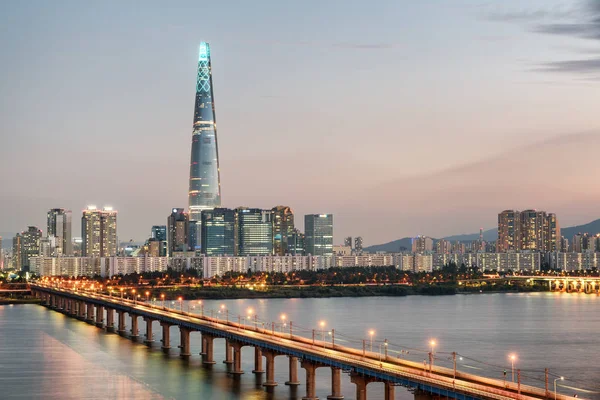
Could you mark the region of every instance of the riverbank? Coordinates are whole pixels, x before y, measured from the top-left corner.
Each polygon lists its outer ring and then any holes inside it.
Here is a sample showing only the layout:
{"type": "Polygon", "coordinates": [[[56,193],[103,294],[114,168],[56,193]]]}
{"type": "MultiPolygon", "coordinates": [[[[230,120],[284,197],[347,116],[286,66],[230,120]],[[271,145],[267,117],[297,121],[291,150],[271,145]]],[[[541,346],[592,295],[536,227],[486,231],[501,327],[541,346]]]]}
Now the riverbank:
{"type": "Polygon", "coordinates": [[[0,305],[21,304],[37,304],[41,302],[41,300],[36,298],[12,298],[0,297],[0,305]]]}
{"type": "MultiPolygon", "coordinates": [[[[159,299],[164,295],[166,300],[175,300],[181,297],[187,300],[210,299],[245,299],[268,298],[317,298],[340,297],[400,297],[412,295],[422,295],[431,296],[465,294],[489,293],[493,291],[476,288],[459,288],[454,285],[435,285],[413,286],[387,285],[368,285],[360,286],[287,286],[283,287],[273,286],[266,289],[254,290],[247,288],[221,287],[188,287],[161,289],[157,288],[150,289],[141,287],[138,292],[143,295],[148,290],[149,297],[159,299]]],[[[493,293],[531,292],[544,291],[543,288],[522,286],[513,286],[504,288],[495,287],[493,293]]]]}

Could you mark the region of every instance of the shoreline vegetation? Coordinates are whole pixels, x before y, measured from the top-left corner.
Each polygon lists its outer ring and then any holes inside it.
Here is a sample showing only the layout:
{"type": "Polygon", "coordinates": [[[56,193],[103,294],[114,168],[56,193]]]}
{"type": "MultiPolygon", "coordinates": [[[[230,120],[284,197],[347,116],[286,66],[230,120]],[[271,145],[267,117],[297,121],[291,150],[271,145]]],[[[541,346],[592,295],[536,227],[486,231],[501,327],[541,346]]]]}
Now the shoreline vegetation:
{"type": "Polygon", "coordinates": [[[459,288],[454,285],[438,285],[416,286],[394,285],[359,285],[357,286],[304,286],[300,287],[288,286],[282,287],[272,286],[265,289],[255,289],[232,287],[198,287],[142,288],[150,292],[149,297],[159,300],[162,294],[166,295],[164,300],[173,301],[181,297],[186,300],[205,300],[216,299],[220,300],[233,299],[289,298],[317,298],[340,297],[402,297],[412,295],[436,296],[445,295],[468,294],[503,293],[544,292],[548,289],[540,286],[527,286],[513,285],[505,287],[473,288],[459,288]]]}

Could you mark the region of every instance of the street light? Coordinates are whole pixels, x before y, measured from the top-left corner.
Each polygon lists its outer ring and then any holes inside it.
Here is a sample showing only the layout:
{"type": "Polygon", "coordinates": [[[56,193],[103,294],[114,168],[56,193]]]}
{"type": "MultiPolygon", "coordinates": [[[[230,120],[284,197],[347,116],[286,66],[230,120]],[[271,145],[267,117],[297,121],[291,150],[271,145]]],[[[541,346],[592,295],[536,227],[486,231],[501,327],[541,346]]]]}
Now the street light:
{"type": "Polygon", "coordinates": [[[197,303],[201,306],[201,316],[204,317],[204,306],[202,301],[201,300],[197,303]]]}
{"type": "Polygon", "coordinates": [[[180,310],[182,313],[183,309],[183,302],[182,304],[183,298],[181,297],[179,297],[178,300],[180,303],[180,310]]]}
{"type": "Polygon", "coordinates": [[[151,292],[147,291],[144,293],[146,294],[147,302],[149,302],[149,297],[150,293],[151,292]]]}
{"type": "Polygon", "coordinates": [[[162,307],[164,308],[165,294],[162,294],[160,295],[162,303],[162,307]]]}
{"type": "Polygon", "coordinates": [[[374,330],[371,330],[367,333],[369,333],[370,339],[370,350],[372,353],[373,349],[373,339],[375,332],[374,330]]]}
{"type": "Polygon", "coordinates": [[[430,343],[431,348],[431,352],[429,353],[430,359],[430,374],[432,371],[432,369],[434,361],[434,349],[436,345],[437,344],[435,340],[430,340],[429,345],[430,343]]]}
{"type": "Polygon", "coordinates": [[[136,299],[135,292],[136,294],[136,289],[132,289],[133,298],[134,302],[135,305],[136,303],[136,299]]]}
{"type": "Polygon", "coordinates": [[[281,322],[282,320],[281,325],[281,331],[283,334],[283,328],[284,328],[286,324],[285,323],[287,317],[286,314],[281,314],[280,316],[281,322]]]}
{"type": "Polygon", "coordinates": [[[511,361],[511,362],[512,382],[514,382],[514,365],[517,358],[515,354],[510,354],[509,357],[511,361]]]}
{"type": "Polygon", "coordinates": [[[326,324],[325,321],[321,321],[320,320],[319,325],[322,331],[322,341],[326,340],[324,338],[324,328],[326,324]]]}
{"type": "Polygon", "coordinates": [[[558,378],[554,379],[554,396],[555,400],[557,399],[557,389],[556,384],[557,380],[561,380],[561,381],[565,379],[563,378],[565,377],[561,376],[558,378]]]}

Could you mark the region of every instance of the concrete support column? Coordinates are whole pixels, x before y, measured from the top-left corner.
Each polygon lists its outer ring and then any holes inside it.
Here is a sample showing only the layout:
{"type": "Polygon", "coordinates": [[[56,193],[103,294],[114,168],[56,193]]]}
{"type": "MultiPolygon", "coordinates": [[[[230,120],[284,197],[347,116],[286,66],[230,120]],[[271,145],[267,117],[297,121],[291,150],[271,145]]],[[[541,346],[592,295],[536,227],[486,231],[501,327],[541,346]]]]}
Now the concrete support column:
{"type": "Polygon", "coordinates": [[[79,304],[79,310],[78,308],[79,313],[79,317],[81,320],[85,320],[85,315],[86,309],[85,311],[86,306],[84,301],[80,301],[79,304]]]}
{"type": "Polygon", "coordinates": [[[88,303],[87,306],[87,315],[86,322],[91,323],[89,324],[94,324],[94,305],[90,303],[88,303]]]}
{"type": "Polygon", "coordinates": [[[385,382],[384,385],[384,395],[385,395],[384,399],[387,400],[395,400],[395,387],[392,383],[388,382],[385,382]]]}
{"type": "Polygon", "coordinates": [[[262,368],[262,352],[261,348],[257,347],[255,347],[254,368],[252,372],[256,374],[263,373],[264,371],[262,368]]]}
{"type": "Polygon", "coordinates": [[[302,361],[301,366],[303,368],[306,370],[306,396],[301,399],[304,400],[319,400],[316,396],[316,389],[315,380],[316,374],[317,364],[306,361],[302,361]]]}
{"type": "Polygon", "coordinates": [[[371,378],[356,374],[351,374],[351,382],[356,385],[356,400],[367,400],[367,387],[368,383],[372,382],[374,380],[371,378]]]}
{"type": "Polygon", "coordinates": [[[162,344],[161,348],[165,351],[169,351],[167,350],[170,349],[170,325],[165,323],[161,322],[162,332],[162,344]]]}
{"type": "Polygon", "coordinates": [[[149,318],[144,318],[144,320],[146,324],[146,331],[144,343],[150,346],[153,341],[153,339],[152,326],[153,320],[149,318]]]}
{"type": "Polygon", "coordinates": [[[276,354],[272,351],[265,351],[263,353],[266,359],[266,380],[263,384],[263,386],[272,387],[277,386],[277,381],[276,383],[274,379],[275,367],[274,363],[276,354]]]}
{"type": "Polygon", "coordinates": [[[203,333],[203,337],[205,340],[205,354],[203,357],[203,364],[215,364],[213,347],[214,337],[210,335],[204,334],[203,333]]]}
{"type": "Polygon", "coordinates": [[[417,400],[432,400],[433,398],[433,396],[431,394],[421,390],[416,390],[412,393],[414,393],[414,399],[417,400]]]}
{"type": "Polygon", "coordinates": [[[201,351],[199,354],[202,356],[206,355],[206,338],[204,333],[202,334],[201,343],[201,351]]]}
{"type": "Polygon", "coordinates": [[[244,373],[241,368],[241,350],[242,346],[240,343],[236,342],[231,342],[231,346],[233,350],[233,369],[234,370],[229,373],[236,375],[240,375],[244,373]]]}
{"type": "Polygon", "coordinates": [[[125,312],[123,311],[117,311],[118,319],[118,332],[120,335],[124,335],[126,333],[125,330],[125,312]]]}
{"type": "Polygon", "coordinates": [[[289,360],[289,380],[285,382],[285,385],[294,386],[296,386],[300,384],[299,380],[298,379],[298,357],[288,356],[289,360]]]}
{"type": "Polygon", "coordinates": [[[232,364],[233,362],[233,349],[229,341],[230,340],[226,340],[225,345],[225,359],[223,362],[223,363],[228,364],[232,364]]]}
{"type": "Polygon", "coordinates": [[[326,397],[331,400],[341,400],[345,398],[341,393],[341,368],[331,367],[332,377],[331,386],[332,384],[332,394],[326,397]]]}
{"type": "Polygon", "coordinates": [[[131,326],[132,324],[131,331],[131,337],[132,339],[136,339],[139,337],[138,322],[138,316],[133,314],[130,314],[131,318],[131,326]]]}
{"type": "Polygon", "coordinates": [[[101,328],[103,327],[104,315],[104,307],[102,306],[96,306],[96,326],[101,328]]]}
{"type": "Polygon", "coordinates": [[[114,332],[114,310],[110,308],[107,308],[106,311],[106,328],[107,332],[114,332]]]}
{"type": "Polygon", "coordinates": [[[190,330],[186,328],[182,327],[180,327],[180,356],[183,357],[187,357],[191,356],[190,349],[190,330]]]}

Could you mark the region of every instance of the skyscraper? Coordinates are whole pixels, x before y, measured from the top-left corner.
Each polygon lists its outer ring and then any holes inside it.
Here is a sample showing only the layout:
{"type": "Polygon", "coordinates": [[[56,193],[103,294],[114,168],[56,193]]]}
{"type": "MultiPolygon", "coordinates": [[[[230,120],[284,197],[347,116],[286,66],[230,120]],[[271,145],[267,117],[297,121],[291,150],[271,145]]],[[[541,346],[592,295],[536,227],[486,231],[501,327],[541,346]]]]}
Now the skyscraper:
{"type": "Polygon", "coordinates": [[[73,254],[71,231],[72,219],[72,215],[71,211],[60,208],[56,208],[48,211],[47,216],[47,234],[48,238],[54,238],[52,255],[57,256],[64,255],[69,256],[73,254]]]}
{"type": "Polygon", "coordinates": [[[236,214],[235,210],[223,208],[214,208],[216,209],[203,211],[201,217],[201,245],[202,253],[208,256],[235,255],[235,242],[236,214]]]}
{"type": "Polygon", "coordinates": [[[315,256],[328,256],[333,255],[333,214],[313,214],[311,215],[305,215],[305,253],[315,256]]]}
{"type": "Polygon", "coordinates": [[[105,207],[101,210],[96,208],[93,204],[83,211],[82,220],[82,257],[103,257],[116,256],[118,248],[117,233],[117,211],[112,209],[112,207],[105,207]]]}
{"type": "Polygon", "coordinates": [[[166,241],[167,239],[167,227],[164,225],[154,225],[156,226],[152,226],[151,233],[151,238],[160,241],[166,241]]]}
{"type": "Polygon", "coordinates": [[[29,226],[27,231],[22,233],[21,244],[21,269],[27,271],[29,270],[30,261],[31,257],[35,257],[39,256],[40,250],[40,242],[42,235],[42,231],[34,226],[29,226]]]}
{"type": "Polygon", "coordinates": [[[274,250],[274,254],[282,256],[289,253],[288,246],[288,241],[294,230],[294,215],[290,207],[284,206],[277,206],[272,209],[273,215],[273,230],[274,250]]]}
{"type": "Polygon", "coordinates": [[[363,248],[363,238],[360,236],[359,236],[355,238],[354,243],[354,249],[357,255],[358,254],[362,254],[363,248]]]}
{"type": "Polygon", "coordinates": [[[12,252],[13,268],[17,270],[21,270],[22,268],[22,235],[18,232],[13,239],[12,244],[13,250],[12,252]]]}
{"type": "Polygon", "coordinates": [[[236,209],[236,254],[240,256],[273,255],[273,222],[272,224],[273,211],[269,210],[242,208],[236,209]]]}
{"type": "Polygon", "coordinates": [[[171,213],[168,218],[167,224],[168,244],[167,248],[168,250],[168,256],[173,256],[173,252],[184,252],[189,250],[189,215],[185,212],[183,208],[173,208],[171,213]]]}
{"type": "Polygon", "coordinates": [[[353,244],[353,239],[350,235],[350,237],[346,237],[344,240],[344,246],[352,248],[353,244]]]}
{"type": "Polygon", "coordinates": [[[201,221],[201,211],[221,207],[220,177],[218,154],[217,136],[212,79],[210,48],[208,43],[202,42],[199,49],[199,53],[193,127],[190,170],[189,193],[189,221],[201,221]]]}
{"type": "Polygon", "coordinates": [[[560,246],[560,227],[556,215],[552,213],[546,213],[545,211],[529,210],[522,211],[512,210],[505,210],[498,215],[498,233],[497,252],[518,251],[528,251],[549,252],[558,250],[560,246]]]}

